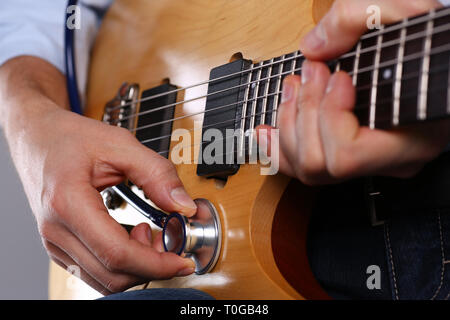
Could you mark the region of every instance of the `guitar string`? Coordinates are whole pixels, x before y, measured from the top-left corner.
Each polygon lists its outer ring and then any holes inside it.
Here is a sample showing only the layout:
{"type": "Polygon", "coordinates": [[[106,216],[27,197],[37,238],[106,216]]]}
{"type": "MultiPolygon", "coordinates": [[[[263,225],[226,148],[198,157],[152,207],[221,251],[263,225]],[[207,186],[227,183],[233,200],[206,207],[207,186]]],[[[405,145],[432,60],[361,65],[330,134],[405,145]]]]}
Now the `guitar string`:
{"type": "MultiPolygon", "coordinates": [[[[108,111],[114,111],[129,106],[131,106],[136,103],[152,100],[158,98],[189,89],[222,80],[231,77],[239,75],[278,63],[305,57],[298,51],[291,53],[297,55],[294,57],[290,57],[262,65],[257,67],[252,70],[245,70],[234,73],[198,83],[166,92],[154,95],[126,103],[122,105],[110,108],[108,111]]],[[[439,18],[444,17],[450,13],[450,7],[440,10],[433,15],[429,14],[421,17],[410,19],[404,19],[403,23],[399,23],[394,25],[383,28],[378,31],[369,33],[361,37],[360,41],[386,34],[403,28],[407,28],[424,22],[435,20],[439,18]]],[[[355,56],[357,52],[350,52],[340,58],[345,58],[355,56]]],[[[373,47],[365,48],[364,50],[372,49],[377,46],[371,46],[373,47]]],[[[418,34],[415,33],[411,35],[418,34]]]]}
{"type": "MultiPolygon", "coordinates": [[[[231,119],[207,125],[200,128],[191,128],[189,129],[181,128],[189,132],[193,132],[200,131],[210,128],[216,127],[216,126],[234,122],[266,114],[274,113],[277,110],[267,110],[269,111],[256,113],[244,116],[240,118],[236,119],[231,119]]],[[[433,75],[439,74],[443,72],[450,72],[449,67],[442,66],[436,68],[430,69],[429,75],[435,74],[433,75]]],[[[149,143],[173,137],[171,134],[166,135],[140,141],[143,144],[149,143]]],[[[401,80],[409,80],[417,78],[422,74],[419,72],[412,72],[403,76],[401,80]]],[[[395,80],[394,78],[393,78],[379,82],[379,86],[390,84],[394,84],[395,80]]],[[[358,104],[360,105],[355,105],[354,109],[362,110],[367,107],[367,104],[358,104]]],[[[370,89],[372,85],[368,85],[356,89],[357,93],[359,91],[370,89]]],[[[377,104],[380,103],[392,101],[392,98],[384,98],[386,99],[377,100],[377,104]]],[[[282,91],[272,93],[274,96],[281,93],[282,91]]],[[[408,98],[410,96],[404,95],[408,98]]],[[[258,97],[254,99],[261,99],[258,97]]]]}
{"type": "MultiPolygon", "coordinates": [[[[269,114],[274,112],[274,109],[269,111],[256,113],[240,118],[240,120],[260,115],[265,114],[269,114]]],[[[429,93],[438,92],[438,91],[449,88],[445,85],[443,86],[438,86],[434,87],[427,92],[429,93]]],[[[410,99],[408,98],[416,97],[419,93],[410,93],[402,96],[400,100],[410,99]]],[[[179,149],[182,150],[188,148],[197,147],[208,142],[204,142],[188,145],[179,149]]],[[[368,109],[366,104],[355,105],[354,110],[361,110],[368,109]]],[[[148,139],[150,140],[139,141],[143,144],[149,143],[155,141],[160,137],[154,139],[156,140],[148,139]]],[[[190,130],[186,129],[186,130],[191,131],[201,131],[201,129],[205,129],[205,127],[201,128],[191,128],[190,130]]],[[[218,142],[223,141],[230,138],[228,137],[220,139],[214,140],[214,142],[218,142]]],[[[158,152],[160,154],[168,154],[171,150],[166,150],[158,152]]],[[[393,99],[385,99],[380,102],[391,101],[393,99]]],[[[448,69],[444,70],[440,70],[438,73],[449,71],[448,69]]],[[[248,130],[252,131],[256,128],[250,128],[248,130]]],[[[234,120],[228,120],[223,122],[236,121],[234,120]]],[[[419,74],[415,74],[419,76],[415,77],[418,78],[421,76],[419,74]]],[[[172,136],[170,135],[164,137],[169,138],[172,136]]]]}
{"type": "MultiPolygon", "coordinates": [[[[244,100],[224,105],[207,110],[201,111],[178,117],[171,119],[166,120],[141,126],[130,130],[131,132],[135,132],[157,126],[177,121],[198,115],[204,114],[210,112],[219,110],[236,105],[242,104],[257,99],[261,99],[266,97],[261,96],[248,100],[244,100]]],[[[379,66],[375,67],[370,67],[364,68],[357,72],[357,75],[377,69],[379,70],[386,67],[390,67],[394,66],[398,63],[398,59],[394,59],[379,64],[379,66]]],[[[430,56],[444,52],[450,50],[450,44],[446,44],[435,48],[429,51],[429,56],[430,56]]],[[[413,54],[403,57],[403,63],[413,60],[418,59],[423,57],[423,52],[419,53],[413,54]]],[[[297,69],[290,70],[289,74],[295,73],[297,71],[301,71],[301,68],[295,68],[297,69]]],[[[351,72],[347,73],[352,76],[356,73],[351,72]]],[[[279,78],[279,75],[275,76],[279,78]]],[[[120,120],[124,122],[124,119],[120,120]]],[[[269,78],[264,79],[268,80],[269,78]]]]}
{"type": "Polygon", "coordinates": [[[121,109],[132,105],[138,103],[152,100],[169,95],[182,91],[200,86],[201,86],[229,78],[231,77],[240,75],[260,69],[278,64],[281,64],[288,61],[292,61],[304,57],[298,50],[296,51],[285,55],[286,57],[276,61],[266,63],[266,64],[257,63],[252,65],[260,65],[258,66],[241,71],[218,77],[211,80],[204,81],[199,83],[180,88],[143,98],[128,102],[122,105],[117,106],[113,107],[107,108],[108,113],[109,112],[121,109]],[[293,54],[295,56],[289,56],[293,54]]]}
{"type": "MultiPolygon", "coordinates": [[[[224,141],[227,139],[231,139],[231,137],[228,137],[226,138],[219,139],[212,141],[204,141],[186,146],[182,147],[178,150],[177,151],[183,150],[189,148],[195,148],[200,146],[204,144],[208,144],[214,142],[219,142],[224,141]]],[[[428,91],[431,93],[437,92],[448,87],[446,86],[437,86],[428,91]]],[[[233,150],[232,152],[224,153],[213,156],[215,157],[219,157],[239,152],[238,150],[233,150]]],[[[403,96],[405,97],[401,99],[405,99],[413,97],[414,97],[418,94],[411,93],[403,96]]],[[[170,153],[170,150],[167,150],[163,151],[157,153],[161,155],[166,154],[170,153]]],[[[235,137],[234,135],[232,138],[234,139],[235,137]]],[[[269,111],[271,112],[266,112],[269,113],[274,111],[269,111]]],[[[205,159],[204,157],[201,158],[205,159]]],[[[253,129],[252,132],[254,132],[253,129]]]]}
{"type": "MultiPolygon", "coordinates": [[[[200,96],[182,101],[169,104],[165,105],[149,110],[148,110],[131,115],[123,117],[119,120],[123,121],[136,118],[140,116],[149,114],[169,108],[182,104],[191,102],[218,94],[237,89],[255,83],[260,83],[270,79],[277,78],[290,73],[288,72],[276,74],[262,79],[257,79],[249,82],[234,86],[211,93],[200,96]]],[[[446,25],[440,27],[445,27],[446,29],[436,29],[436,32],[432,33],[431,36],[438,33],[450,30],[450,23],[446,25]]],[[[369,68],[360,69],[356,74],[364,73],[365,72],[374,70],[373,67],[367,67],[369,68]]],[[[397,63],[398,59],[388,61],[391,62],[397,63]]],[[[381,50],[383,46],[379,46],[377,50],[381,50]]],[[[413,39],[419,38],[416,34],[412,34],[416,37],[413,39]]],[[[430,35],[430,33],[422,33],[425,35],[430,35]]],[[[422,56],[422,52],[418,53],[418,55],[422,56]]],[[[406,42],[410,40],[405,40],[406,42]]]]}

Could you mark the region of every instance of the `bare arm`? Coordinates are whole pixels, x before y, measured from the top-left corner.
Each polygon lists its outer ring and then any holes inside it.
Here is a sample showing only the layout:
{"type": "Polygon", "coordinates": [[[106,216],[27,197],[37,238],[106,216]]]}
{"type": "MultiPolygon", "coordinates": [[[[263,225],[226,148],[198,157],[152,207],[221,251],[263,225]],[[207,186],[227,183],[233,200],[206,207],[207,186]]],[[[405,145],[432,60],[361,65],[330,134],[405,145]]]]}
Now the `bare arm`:
{"type": "Polygon", "coordinates": [[[193,262],[170,253],[162,253],[160,237],[152,240],[149,225],[142,224],[134,228],[130,235],[117,223],[108,214],[98,190],[117,184],[128,178],[145,191],[159,207],[168,211],[177,211],[189,216],[196,212],[195,204],[185,191],[171,163],[139,143],[128,131],[71,113],[68,109],[68,102],[64,76],[53,66],[41,59],[23,56],[11,60],[0,67],[0,101],[1,125],[5,132],[14,163],[18,171],[37,222],[44,246],[52,259],[61,266],[78,265],[82,269],[81,277],[90,285],[104,294],[120,291],[149,280],[191,274],[194,270],[193,262]],[[113,144],[109,137],[115,137],[113,144]]]}

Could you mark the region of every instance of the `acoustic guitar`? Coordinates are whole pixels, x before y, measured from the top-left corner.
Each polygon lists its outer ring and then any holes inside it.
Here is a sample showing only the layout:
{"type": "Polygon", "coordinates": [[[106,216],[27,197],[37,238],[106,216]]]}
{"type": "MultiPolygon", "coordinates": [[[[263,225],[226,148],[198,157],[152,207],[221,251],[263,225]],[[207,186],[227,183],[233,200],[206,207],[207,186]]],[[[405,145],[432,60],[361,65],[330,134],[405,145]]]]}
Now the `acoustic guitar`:
{"type": "MultiPolygon", "coordinates": [[[[314,206],[316,190],[282,175],[261,175],[261,166],[257,164],[220,164],[193,163],[207,142],[201,132],[212,127],[223,133],[226,129],[252,129],[261,124],[275,125],[283,78],[289,74],[300,74],[304,58],[297,48],[300,40],[320,19],[332,4],[332,0],[246,0],[169,0],[159,1],[137,0],[116,0],[105,17],[92,54],[88,85],[86,116],[127,128],[145,145],[169,159],[178,142],[171,134],[180,128],[195,133],[186,153],[192,160],[191,164],[182,163],[176,165],[179,176],[193,199],[208,199],[218,212],[221,228],[221,243],[215,265],[208,273],[162,281],[153,281],[138,288],[177,287],[195,288],[209,293],[218,299],[326,299],[327,295],[316,281],[310,269],[306,252],[306,239],[309,217],[314,206]]],[[[366,34],[349,53],[329,63],[331,70],[344,70],[350,74],[357,89],[356,114],[362,125],[375,129],[385,129],[447,117],[450,113],[449,64],[450,60],[450,7],[373,30],[366,34]]],[[[72,279],[69,273],[52,263],[50,267],[50,299],[87,298],[92,297],[83,285],[72,279]]],[[[111,213],[120,223],[133,224],[138,220],[134,209],[110,192],[105,202],[111,213]]],[[[132,187],[138,196],[149,203],[141,191],[132,187]]]]}

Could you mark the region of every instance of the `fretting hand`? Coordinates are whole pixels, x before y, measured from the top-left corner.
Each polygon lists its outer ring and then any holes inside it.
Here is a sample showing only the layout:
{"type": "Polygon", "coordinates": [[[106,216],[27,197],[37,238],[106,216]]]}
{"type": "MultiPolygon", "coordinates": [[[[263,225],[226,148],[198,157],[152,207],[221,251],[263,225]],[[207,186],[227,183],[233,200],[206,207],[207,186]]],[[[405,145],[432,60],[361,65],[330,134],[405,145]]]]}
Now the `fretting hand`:
{"type": "MultiPolygon", "coordinates": [[[[327,66],[321,62],[336,58],[351,49],[366,30],[367,15],[365,10],[371,5],[378,5],[381,10],[382,23],[391,23],[406,17],[416,15],[439,6],[438,1],[428,0],[415,1],[403,0],[337,0],[329,11],[315,28],[302,40],[300,49],[309,60],[305,61],[302,67],[302,76],[290,76],[285,79],[281,105],[279,109],[278,124],[280,131],[280,167],[281,171],[311,185],[334,183],[350,178],[371,175],[383,175],[397,177],[412,177],[427,163],[439,155],[450,140],[450,124],[448,120],[389,131],[373,130],[361,126],[353,112],[356,92],[349,75],[342,71],[332,75],[327,66]]],[[[269,145],[266,141],[260,140],[260,144],[269,145]]]]}

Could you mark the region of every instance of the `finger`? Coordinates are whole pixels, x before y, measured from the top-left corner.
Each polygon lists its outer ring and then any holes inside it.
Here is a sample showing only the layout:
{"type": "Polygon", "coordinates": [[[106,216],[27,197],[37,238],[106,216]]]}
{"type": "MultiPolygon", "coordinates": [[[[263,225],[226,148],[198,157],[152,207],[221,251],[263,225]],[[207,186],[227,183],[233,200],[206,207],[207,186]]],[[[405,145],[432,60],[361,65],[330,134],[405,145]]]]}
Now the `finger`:
{"type": "Polygon", "coordinates": [[[146,223],[141,223],[133,228],[130,233],[130,239],[134,239],[147,246],[152,247],[152,231],[150,226],[146,223]]]}
{"type": "Polygon", "coordinates": [[[112,167],[116,168],[124,173],[134,184],[143,189],[144,193],[159,207],[164,210],[170,212],[178,212],[187,216],[191,216],[195,214],[197,208],[194,202],[184,188],[182,183],[177,174],[175,167],[172,163],[155,152],[139,143],[134,137],[128,136],[125,149],[115,149],[113,154],[109,153],[107,162],[111,163],[112,167]]]}
{"type": "Polygon", "coordinates": [[[325,160],[319,129],[319,108],[325,92],[330,76],[330,72],[327,66],[322,63],[305,60],[302,67],[302,84],[300,87],[297,105],[298,111],[296,122],[298,147],[297,154],[297,172],[299,177],[304,183],[313,184],[325,182],[330,179],[326,169],[325,160]]]}
{"type": "Polygon", "coordinates": [[[410,159],[421,159],[421,163],[427,159],[423,157],[424,145],[418,142],[425,139],[420,137],[420,133],[411,134],[411,132],[403,130],[393,132],[376,130],[372,130],[367,127],[360,127],[357,119],[353,112],[355,100],[355,90],[352,84],[352,80],[346,73],[340,72],[331,77],[326,95],[320,109],[320,130],[322,137],[328,170],[336,179],[346,179],[358,176],[366,176],[390,170],[402,164],[409,164],[410,159]]]}
{"type": "Polygon", "coordinates": [[[80,271],[79,275],[74,273],[75,276],[80,276],[78,277],[92,288],[103,295],[109,295],[113,293],[108,290],[102,285],[93,278],[86,272],[82,268],[77,265],[73,259],[68,256],[65,252],[55,245],[50,242],[46,241],[44,245],[50,257],[54,262],[65,270],[69,270],[69,267],[77,266],[80,271]]]}
{"type": "Polygon", "coordinates": [[[77,186],[67,191],[69,195],[65,197],[71,201],[64,201],[64,208],[60,211],[64,213],[64,223],[101,262],[109,270],[115,273],[123,273],[135,275],[147,279],[166,279],[178,275],[186,275],[194,272],[195,265],[191,259],[184,259],[172,253],[160,253],[146,245],[130,237],[128,233],[108,214],[103,204],[100,194],[92,187],[77,186]]]}
{"type": "Polygon", "coordinates": [[[66,255],[74,262],[73,264],[79,265],[84,271],[84,272],[110,292],[121,292],[127,289],[146,282],[146,279],[141,278],[131,275],[120,273],[114,273],[107,269],[105,267],[75,236],[66,229],[62,227],[55,227],[52,233],[52,240],[48,241],[59,248],[58,254],[66,255]]]}
{"type": "MultiPolygon", "coordinates": [[[[272,139],[272,130],[277,130],[277,129],[267,125],[261,125],[256,128],[257,134],[257,139],[259,148],[266,151],[269,158],[272,154],[272,148],[273,144],[272,139]]],[[[291,166],[289,162],[279,146],[279,141],[275,144],[278,149],[279,168],[281,172],[287,175],[294,177],[296,176],[294,170],[291,166]]]]}
{"type": "Polygon", "coordinates": [[[368,9],[373,8],[373,4],[378,8],[381,16],[381,23],[386,24],[395,22],[407,17],[414,16],[434,8],[442,6],[437,0],[398,0],[394,1],[390,0],[336,0],[330,10],[323,18],[315,28],[303,38],[300,45],[300,49],[308,59],[325,61],[337,57],[351,49],[363,33],[367,31],[367,26],[371,13],[368,9]]]}
{"type": "Polygon", "coordinates": [[[296,105],[301,79],[299,76],[287,76],[283,82],[283,86],[282,99],[278,111],[277,127],[280,131],[279,133],[281,154],[284,154],[285,158],[290,165],[291,168],[295,168],[297,152],[296,152],[298,144],[296,132],[296,119],[298,110],[296,105]]]}

